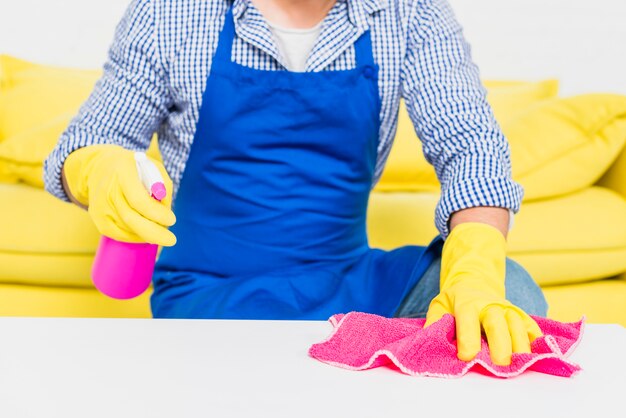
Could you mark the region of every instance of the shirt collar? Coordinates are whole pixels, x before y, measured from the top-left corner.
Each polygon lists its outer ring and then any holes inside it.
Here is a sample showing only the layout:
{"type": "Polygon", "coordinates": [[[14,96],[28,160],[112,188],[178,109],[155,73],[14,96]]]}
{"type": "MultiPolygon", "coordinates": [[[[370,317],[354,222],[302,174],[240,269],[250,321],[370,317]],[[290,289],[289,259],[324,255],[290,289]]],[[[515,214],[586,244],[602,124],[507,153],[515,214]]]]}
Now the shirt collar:
{"type": "Polygon", "coordinates": [[[336,0],[339,2],[343,2],[347,3],[348,17],[352,24],[359,28],[365,28],[369,27],[369,17],[373,14],[383,9],[385,5],[386,1],[380,0],[336,0]]]}
{"type": "MultiPolygon", "coordinates": [[[[347,3],[348,18],[353,25],[357,27],[368,27],[368,20],[369,16],[385,8],[387,0],[337,0],[337,2],[343,2],[347,3]]],[[[235,20],[238,20],[244,16],[249,6],[250,0],[233,0],[233,15],[235,20]]]]}
{"type": "Polygon", "coordinates": [[[233,16],[235,21],[240,19],[244,14],[248,7],[249,3],[250,0],[234,0],[232,8],[233,10],[233,16]]]}

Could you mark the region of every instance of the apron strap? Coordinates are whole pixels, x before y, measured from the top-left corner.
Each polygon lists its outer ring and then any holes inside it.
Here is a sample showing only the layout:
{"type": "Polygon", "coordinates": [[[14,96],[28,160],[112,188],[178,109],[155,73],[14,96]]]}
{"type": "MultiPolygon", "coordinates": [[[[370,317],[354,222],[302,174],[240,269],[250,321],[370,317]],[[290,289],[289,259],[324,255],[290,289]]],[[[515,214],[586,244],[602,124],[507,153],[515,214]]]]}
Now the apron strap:
{"type": "Polygon", "coordinates": [[[215,61],[230,62],[232,57],[232,47],[235,36],[234,18],[233,17],[232,7],[229,7],[228,11],[225,16],[224,24],[219,36],[218,44],[214,59],[215,61]]]}
{"type": "Polygon", "coordinates": [[[371,38],[371,31],[368,29],[358,38],[354,45],[355,51],[356,63],[356,67],[367,66],[375,66],[372,47],[371,38]]]}

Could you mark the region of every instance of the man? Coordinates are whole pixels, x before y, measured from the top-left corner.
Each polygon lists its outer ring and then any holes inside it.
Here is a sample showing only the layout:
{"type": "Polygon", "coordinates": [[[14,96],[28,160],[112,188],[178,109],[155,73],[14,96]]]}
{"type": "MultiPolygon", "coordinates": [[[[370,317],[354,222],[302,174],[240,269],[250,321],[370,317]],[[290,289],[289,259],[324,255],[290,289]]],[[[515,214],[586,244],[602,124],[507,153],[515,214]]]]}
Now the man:
{"type": "Polygon", "coordinates": [[[509,364],[512,352],[529,352],[531,341],[542,333],[526,312],[545,316],[546,306],[540,290],[525,271],[505,257],[505,241],[511,212],[519,210],[523,189],[511,180],[508,145],[493,117],[461,30],[445,0],[242,0],[188,1],[134,0],[117,30],[103,77],[46,162],[46,188],[58,197],[86,206],[100,232],[120,241],[156,243],[165,246],[155,267],[152,309],[155,317],[324,319],[335,313],[356,310],[391,316],[416,316],[427,312],[427,326],[448,312],[456,317],[459,358],[470,361],[480,349],[481,327],[486,333],[494,363],[509,364]],[[428,160],[435,166],[443,188],[435,219],[440,235],[428,247],[406,246],[388,252],[368,247],[365,222],[369,192],[379,178],[393,140],[400,97],[404,98],[428,160]],[[145,149],[156,130],[165,166],[160,168],[175,199],[160,203],[148,198],[137,177],[132,151],[145,149]]]}

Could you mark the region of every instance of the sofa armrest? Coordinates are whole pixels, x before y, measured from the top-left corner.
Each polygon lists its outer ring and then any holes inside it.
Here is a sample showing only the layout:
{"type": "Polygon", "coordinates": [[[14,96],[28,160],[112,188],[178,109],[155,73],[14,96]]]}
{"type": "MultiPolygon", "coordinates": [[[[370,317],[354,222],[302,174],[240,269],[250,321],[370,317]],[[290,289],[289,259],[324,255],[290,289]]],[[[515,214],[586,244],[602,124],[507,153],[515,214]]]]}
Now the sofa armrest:
{"type": "Polygon", "coordinates": [[[626,146],[610,168],[600,179],[597,183],[597,185],[609,188],[617,192],[626,198],[626,146]]]}

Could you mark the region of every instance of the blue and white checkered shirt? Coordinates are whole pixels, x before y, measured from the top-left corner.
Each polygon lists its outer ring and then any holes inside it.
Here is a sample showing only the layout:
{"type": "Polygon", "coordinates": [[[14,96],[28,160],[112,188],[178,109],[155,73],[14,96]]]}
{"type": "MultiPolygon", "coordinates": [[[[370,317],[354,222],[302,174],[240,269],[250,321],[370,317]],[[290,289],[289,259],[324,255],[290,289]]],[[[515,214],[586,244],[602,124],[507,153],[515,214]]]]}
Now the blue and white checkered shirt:
{"type": "MultiPolygon", "coordinates": [[[[442,194],[435,213],[435,225],[445,238],[448,234],[447,223],[452,213],[468,207],[487,206],[503,207],[517,213],[523,194],[523,188],[511,179],[509,147],[486,101],[486,95],[460,26],[446,0],[338,0],[324,20],[320,36],[309,56],[305,71],[330,71],[351,69],[355,66],[354,41],[367,29],[371,29],[374,58],[379,67],[379,90],[382,103],[379,147],[374,183],[380,178],[395,135],[400,98],[404,98],[427,159],[435,168],[442,187],[442,194]]],[[[237,35],[233,48],[233,61],[257,69],[282,71],[286,69],[267,22],[249,0],[133,0],[116,31],[102,77],[45,162],[45,182],[47,191],[64,200],[68,200],[61,183],[61,169],[65,159],[74,150],[91,144],[112,143],[134,150],[146,150],[154,132],[158,133],[160,150],[176,191],[186,163],[196,128],[202,96],[227,9],[232,3],[237,35]]]]}

